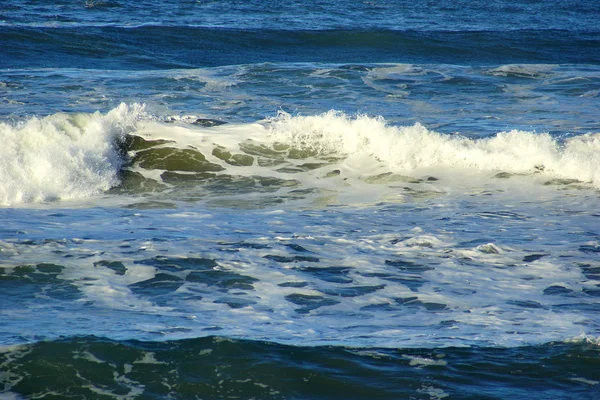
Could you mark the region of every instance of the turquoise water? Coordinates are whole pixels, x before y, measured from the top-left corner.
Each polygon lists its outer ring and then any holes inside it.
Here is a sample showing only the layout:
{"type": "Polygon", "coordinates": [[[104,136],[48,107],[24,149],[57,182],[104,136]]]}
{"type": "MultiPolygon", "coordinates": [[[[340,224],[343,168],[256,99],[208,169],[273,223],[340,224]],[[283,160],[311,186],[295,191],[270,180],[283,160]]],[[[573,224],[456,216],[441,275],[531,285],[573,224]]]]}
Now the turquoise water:
{"type": "Polygon", "coordinates": [[[376,2],[217,2],[95,1],[42,3],[9,0],[0,9],[0,398],[155,399],[235,398],[476,399],[594,399],[600,397],[600,273],[599,152],[600,35],[596,2],[376,2]]]}

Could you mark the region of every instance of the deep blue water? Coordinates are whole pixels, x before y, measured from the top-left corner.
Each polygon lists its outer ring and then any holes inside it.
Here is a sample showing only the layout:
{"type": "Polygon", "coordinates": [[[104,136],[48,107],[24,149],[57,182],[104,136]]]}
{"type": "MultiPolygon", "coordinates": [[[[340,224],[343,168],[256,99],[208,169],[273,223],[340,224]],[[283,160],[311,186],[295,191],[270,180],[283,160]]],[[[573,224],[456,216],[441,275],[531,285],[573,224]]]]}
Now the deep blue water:
{"type": "Polygon", "coordinates": [[[194,399],[198,398],[349,399],[600,399],[600,211],[600,27],[597,1],[202,1],[5,1],[0,5],[0,399],[194,399]]]}

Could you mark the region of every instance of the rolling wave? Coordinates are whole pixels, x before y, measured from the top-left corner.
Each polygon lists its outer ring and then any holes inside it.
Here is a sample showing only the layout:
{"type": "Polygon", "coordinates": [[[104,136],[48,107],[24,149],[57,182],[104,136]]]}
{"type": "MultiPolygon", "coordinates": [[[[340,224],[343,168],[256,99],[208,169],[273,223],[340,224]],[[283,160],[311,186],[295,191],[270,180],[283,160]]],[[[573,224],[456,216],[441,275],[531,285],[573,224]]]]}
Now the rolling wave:
{"type": "Polygon", "coordinates": [[[43,118],[32,118],[18,125],[0,124],[0,134],[5,145],[2,149],[1,166],[0,204],[11,205],[60,199],[81,199],[110,190],[116,194],[167,193],[176,188],[186,188],[215,196],[234,196],[246,193],[287,194],[285,199],[298,198],[299,191],[360,191],[363,184],[378,184],[385,187],[401,182],[413,183],[428,182],[444,177],[447,183],[476,175],[488,181],[492,178],[504,180],[513,177],[540,177],[545,184],[568,185],[592,188],[600,188],[600,134],[591,133],[559,139],[547,134],[513,130],[486,138],[472,139],[457,135],[440,134],[418,123],[411,126],[390,126],[382,117],[350,116],[333,110],[320,115],[296,116],[281,112],[276,117],[250,124],[231,124],[205,127],[184,122],[166,123],[145,115],[142,106],[122,104],[106,114],[57,114],[43,118]]]}
{"type": "Polygon", "coordinates": [[[596,50],[600,41],[600,32],[543,29],[451,31],[425,31],[378,29],[283,30],[279,29],[236,29],[183,26],[144,26],[133,27],[61,27],[57,28],[0,26],[0,40],[3,44],[0,68],[52,68],[64,65],[66,56],[72,68],[130,69],[183,68],[269,62],[309,62],[317,60],[328,63],[377,62],[408,62],[482,65],[525,62],[530,63],[569,63],[600,64],[600,55],[596,50]],[[33,60],[30,54],[45,54],[33,60]]]}
{"type": "Polygon", "coordinates": [[[600,134],[587,134],[560,141],[548,135],[516,130],[501,132],[493,137],[473,140],[457,135],[444,135],[430,130],[418,123],[413,126],[401,127],[388,126],[382,118],[373,118],[362,116],[352,119],[341,113],[331,111],[320,116],[294,117],[284,113],[274,121],[270,129],[275,140],[328,153],[339,152],[351,155],[367,153],[394,172],[408,172],[416,169],[429,167],[460,168],[517,174],[528,174],[545,171],[557,177],[578,180],[600,187],[600,158],[600,134]]]}
{"type": "Polygon", "coordinates": [[[268,399],[301,398],[321,399],[338,398],[508,398],[507,396],[555,398],[589,399],[599,383],[595,372],[600,366],[597,346],[590,343],[555,343],[511,349],[499,348],[389,349],[365,348],[284,346],[272,343],[211,337],[160,343],[133,341],[114,341],[93,337],[75,337],[55,341],[0,348],[0,393],[9,398],[67,397],[92,399],[169,398],[261,398],[268,399]],[[462,383],[465,379],[471,382],[467,389],[462,383]]]}
{"type": "Polygon", "coordinates": [[[124,162],[114,143],[133,130],[136,117],[140,109],[134,105],[130,107],[123,104],[104,115],[99,113],[89,114],[56,114],[43,118],[32,118],[20,124],[14,125],[0,123],[0,140],[3,144],[0,154],[0,205],[11,205],[23,203],[40,202],[59,199],[78,199],[97,194],[110,188],[118,183],[117,173],[124,162]]]}

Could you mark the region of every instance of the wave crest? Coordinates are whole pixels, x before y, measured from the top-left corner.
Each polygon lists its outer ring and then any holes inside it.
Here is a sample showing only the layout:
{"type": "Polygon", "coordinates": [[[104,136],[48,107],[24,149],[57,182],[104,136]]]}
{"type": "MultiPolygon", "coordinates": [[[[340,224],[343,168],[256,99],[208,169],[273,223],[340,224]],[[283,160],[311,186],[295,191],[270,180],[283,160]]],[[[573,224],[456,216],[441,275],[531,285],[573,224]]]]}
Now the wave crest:
{"type": "Polygon", "coordinates": [[[122,104],[104,115],[98,112],[91,114],[82,113],[74,114],[59,113],[42,118],[34,117],[16,125],[0,123],[0,140],[3,144],[0,150],[0,205],[9,206],[23,203],[38,202],[59,199],[77,199],[87,197],[108,189],[118,183],[118,172],[124,161],[115,144],[135,129],[136,122],[144,107],[137,104],[130,105],[122,104]]]}
{"type": "Polygon", "coordinates": [[[495,137],[473,139],[458,135],[441,134],[428,129],[419,123],[411,126],[389,126],[382,117],[369,117],[361,114],[353,118],[339,111],[330,111],[317,116],[292,116],[282,111],[270,121],[270,137],[275,141],[290,143],[296,146],[307,147],[322,153],[341,153],[348,155],[366,154],[373,157],[393,172],[405,173],[421,168],[437,168],[473,169],[488,172],[502,172],[514,174],[528,174],[542,171],[555,177],[582,181],[600,188],[600,134],[588,134],[559,140],[546,133],[539,133],[516,130],[498,133],[495,137]]]}

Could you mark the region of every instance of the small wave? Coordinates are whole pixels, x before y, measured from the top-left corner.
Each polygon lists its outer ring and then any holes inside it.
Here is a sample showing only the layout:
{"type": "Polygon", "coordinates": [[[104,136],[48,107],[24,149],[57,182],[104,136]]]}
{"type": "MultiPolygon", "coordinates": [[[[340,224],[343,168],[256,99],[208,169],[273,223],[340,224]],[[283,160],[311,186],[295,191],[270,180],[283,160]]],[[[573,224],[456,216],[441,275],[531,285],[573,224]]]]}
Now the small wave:
{"type": "Polygon", "coordinates": [[[584,334],[579,335],[579,336],[571,338],[564,340],[565,345],[566,344],[585,344],[595,346],[600,346],[600,336],[598,337],[591,336],[584,334]]]}
{"type": "Polygon", "coordinates": [[[59,67],[65,65],[80,68],[119,69],[163,69],[208,67],[269,62],[287,62],[360,63],[367,59],[372,63],[399,62],[409,63],[479,65],[504,64],[509,60],[515,63],[567,64],[572,63],[596,64],[600,62],[597,52],[589,51],[590,43],[597,43],[598,32],[532,29],[508,31],[504,30],[479,30],[469,31],[436,30],[426,31],[383,29],[294,29],[209,27],[189,25],[161,25],[143,21],[125,26],[115,26],[105,22],[57,26],[0,26],[0,38],[3,44],[3,57],[0,61],[0,68],[59,67]],[[160,41],[147,39],[161,37],[160,41]],[[35,57],[42,52],[45,57],[35,57]]]}
{"type": "Polygon", "coordinates": [[[545,64],[539,65],[534,64],[512,65],[504,65],[487,71],[488,74],[496,76],[515,78],[536,79],[545,79],[552,75],[554,65],[549,65],[545,64]]]}
{"type": "Polygon", "coordinates": [[[124,160],[115,144],[135,129],[137,117],[143,112],[143,107],[135,104],[130,106],[122,104],[104,115],[98,112],[91,114],[68,114],[60,113],[42,118],[34,117],[17,125],[0,123],[0,140],[3,144],[0,150],[0,205],[9,206],[25,203],[40,202],[62,199],[79,199],[97,194],[117,184],[119,170],[124,160]]]}

